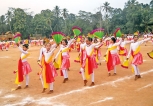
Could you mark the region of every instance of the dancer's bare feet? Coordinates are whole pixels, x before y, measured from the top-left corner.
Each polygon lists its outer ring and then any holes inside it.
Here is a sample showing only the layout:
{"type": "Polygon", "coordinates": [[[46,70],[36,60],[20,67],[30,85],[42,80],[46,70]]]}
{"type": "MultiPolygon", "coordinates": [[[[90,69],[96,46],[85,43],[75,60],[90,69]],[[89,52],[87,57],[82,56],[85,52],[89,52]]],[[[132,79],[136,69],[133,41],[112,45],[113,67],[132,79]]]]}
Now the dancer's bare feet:
{"type": "Polygon", "coordinates": [[[53,92],[53,90],[51,90],[46,94],[52,94],[53,92]]]}
{"type": "Polygon", "coordinates": [[[138,78],[141,78],[141,75],[138,75],[138,78]]]}
{"type": "Polygon", "coordinates": [[[25,89],[29,87],[27,84],[24,88],[25,89]]]}
{"type": "Polygon", "coordinates": [[[68,78],[64,78],[63,83],[67,83],[65,82],[68,81],[68,78]]]}
{"type": "Polygon", "coordinates": [[[108,73],[108,76],[111,76],[111,73],[108,73]]]}
{"type": "Polygon", "coordinates": [[[138,78],[138,75],[135,75],[135,80],[134,78],[135,82],[138,78]]]}
{"type": "Polygon", "coordinates": [[[84,86],[86,86],[87,82],[87,80],[84,80],[84,86]]]}
{"type": "Polygon", "coordinates": [[[90,86],[94,86],[95,84],[93,81],[90,86]]]}
{"type": "Polygon", "coordinates": [[[19,86],[14,90],[18,90],[21,89],[21,86],[19,86]]]}
{"type": "Polygon", "coordinates": [[[44,93],[46,89],[47,88],[43,88],[42,94],[43,93],[44,93]]]}
{"type": "Polygon", "coordinates": [[[116,76],[118,74],[114,73],[113,76],[116,76]]]}

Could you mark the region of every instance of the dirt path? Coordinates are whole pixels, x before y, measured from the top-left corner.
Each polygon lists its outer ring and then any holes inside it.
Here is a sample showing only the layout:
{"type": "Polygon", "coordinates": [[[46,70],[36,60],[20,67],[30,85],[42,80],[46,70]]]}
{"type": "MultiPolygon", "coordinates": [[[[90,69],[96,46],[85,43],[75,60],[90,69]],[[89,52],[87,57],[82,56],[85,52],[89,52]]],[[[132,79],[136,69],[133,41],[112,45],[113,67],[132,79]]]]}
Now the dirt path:
{"type": "MultiPolygon", "coordinates": [[[[9,51],[0,51],[0,85],[1,83],[0,90],[0,106],[47,106],[45,105],[54,106],[110,106],[153,106],[153,60],[148,57],[146,53],[153,50],[153,45],[150,43],[148,43],[148,46],[141,45],[141,51],[143,55],[144,59],[143,65],[139,66],[142,76],[142,78],[134,82],[134,73],[131,72],[131,67],[128,69],[124,69],[117,65],[117,76],[113,76],[109,77],[107,75],[107,71],[106,64],[103,60],[101,67],[100,65],[96,71],[95,69],[95,81],[96,85],[93,87],[88,87],[90,86],[84,87],[83,82],[81,75],[79,74],[80,64],[73,62],[78,54],[77,52],[73,51],[70,53],[71,57],[71,67],[69,73],[69,81],[64,84],[62,83],[63,79],[60,75],[55,79],[54,88],[54,93],[49,95],[47,92],[43,94],[41,93],[42,89],[42,86],[37,73],[40,69],[37,63],[39,52],[40,47],[32,47],[28,50],[31,54],[28,59],[33,71],[30,75],[30,84],[28,89],[23,89],[16,91],[11,92],[11,88],[16,88],[16,85],[14,84],[15,76],[13,73],[14,70],[17,69],[17,64],[20,54],[19,49],[10,47],[9,51]]],[[[102,54],[106,53],[106,47],[101,47],[102,54]]],[[[23,82],[21,87],[25,87],[25,82],[23,82]]],[[[88,85],[90,85],[91,79],[88,81],[88,85]]]]}

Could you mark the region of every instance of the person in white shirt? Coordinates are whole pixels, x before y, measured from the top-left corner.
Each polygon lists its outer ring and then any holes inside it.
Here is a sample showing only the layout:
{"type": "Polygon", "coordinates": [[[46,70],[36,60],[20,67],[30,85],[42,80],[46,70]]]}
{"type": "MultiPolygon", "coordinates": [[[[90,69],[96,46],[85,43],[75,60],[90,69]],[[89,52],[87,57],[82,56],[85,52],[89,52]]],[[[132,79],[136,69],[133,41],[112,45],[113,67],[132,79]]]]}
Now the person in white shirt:
{"type": "Polygon", "coordinates": [[[128,53],[127,49],[126,48],[126,44],[134,42],[134,40],[128,41],[126,41],[124,36],[122,36],[122,40],[119,46],[119,55],[121,58],[123,64],[123,60],[125,60],[128,53]]]}
{"type": "Polygon", "coordinates": [[[21,55],[19,60],[18,67],[17,75],[15,83],[18,84],[18,88],[17,86],[16,90],[21,89],[21,87],[20,83],[24,80],[23,78],[24,74],[26,79],[26,84],[25,88],[28,88],[29,86],[29,75],[28,75],[31,71],[32,73],[32,70],[29,63],[27,61],[27,57],[30,55],[28,51],[27,52],[28,48],[29,45],[28,44],[24,44],[22,49],[21,47],[20,47],[18,43],[16,44],[21,52],[21,55]]]}
{"type": "Polygon", "coordinates": [[[110,71],[113,70],[114,70],[114,74],[112,75],[116,75],[116,65],[119,65],[120,63],[120,59],[118,53],[117,46],[119,46],[120,45],[122,40],[120,38],[119,42],[116,43],[116,38],[114,37],[112,37],[110,41],[110,43],[108,47],[108,49],[106,53],[106,55],[104,55],[105,59],[106,59],[108,71],[108,75],[111,76],[111,75],[110,71]]]}
{"type": "MultiPolygon", "coordinates": [[[[101,57],[102,56],[101,53],[101,49],[100,48],[102,45],[99,47],[94,49],[95,56],[97,64],[100,65],[101,65],[102,60],[101,57]]],[[[95,44],[99,44],[99,42],[102,42],[102,39],[98,40],[100,39],[96,38],[95,37],[94,42],[95,44]]]]}
{"type": "MultiPolygon", "coordinates": [[[[144,37],[144,39],[147,39],[148,38],[148,34],[145,34],[144,37]]],[[[148,46],[146,44],[148,43],[146,42],[145,41],[145,46],[148,46]]]]}
{"type": "Polygon", "coordinates": [[[0,43],[0,48],[3,52],[2,44],[1,40],[0,43]]]}
{"type": "Polygon", "coordinates": [[[56,63],[58,64],[60,69],[61,69],[61,75],[65,77],[64,78],[63,83],[67,83],[65,82],[68,81],[68,69],[70,66],[70,62],[69,57],[70,59],[68,52],[69,52],[69,48],[71,44],[72,43],[76,40],[72,39],[71,40],[68,45],[68,41],[65,39],[62,40],[62,45],[60,45],[60,48],[54,59],[54,62],[57,58],[58,57],[59,57],[56,63]]]}
{"type": "Polygon", "coordinates": [[[44,63],[42,75],[43,81],[43,91],[42,92],[43,94],[48,87],[49,85],[50,87],[50,91],[47,93],[49,94],[53,93],[53,88],[54,78],[58,75],[52,61],[53,57],[54,50],[58,47],[56,46],[51,47],[51,45],[52,44],[48,43],[46,45],[46,49],[47,50],[43,51],[44,59],[44,63]]]}
{"type": "Polygon", "coordinates": [[[90,77],[91,74],[91,78],[92,82],[90,86],[94,86],[95,85],[94,80],[94,69],[98,68],[94,54],[94,49],[99,47],[103,44],[101,43],[96,44],[92,43],[92,38],[88,37],[86,40],[86,43],[84,47],[85,53],[84,57],[83,55],[83,59],[82,62],[83,60],[80,71],[82,75],[82,77],[84,81],[84,86],[86,86],[87,82],[87,81],[90,77]]]}
{"type": "Polygon", "coordinates": [[[139,37],[136,35],[132,38],[134,38],[134,42],[132,43],[131,43],[129,52],[127,56],[127,61],[129,59],[132,54],[133,59],[132,62],[132,66],[134,70],[135,74],[135,80],[138,80],[136,79],[141,78],[140,72],[138,66],[139,64],[140,66],[143,62],[143,58],[141,53],[140,52],[140,45],[145,42],[151,40],[151,38],[143,39],[145,40],[138,41],[139,37]]]}
{"type": "Polygon", "coordinates": [[[43,41],[43,46],[40,50],[39,57],[37,63],[38,61],[38,66],[39,64],[42,69],[38,74],[40,78],[42,85],[43,87],[43,81],[42,74],[44,63],[44,54],[47,50],[46,49],[46,41],[43,41]]]}

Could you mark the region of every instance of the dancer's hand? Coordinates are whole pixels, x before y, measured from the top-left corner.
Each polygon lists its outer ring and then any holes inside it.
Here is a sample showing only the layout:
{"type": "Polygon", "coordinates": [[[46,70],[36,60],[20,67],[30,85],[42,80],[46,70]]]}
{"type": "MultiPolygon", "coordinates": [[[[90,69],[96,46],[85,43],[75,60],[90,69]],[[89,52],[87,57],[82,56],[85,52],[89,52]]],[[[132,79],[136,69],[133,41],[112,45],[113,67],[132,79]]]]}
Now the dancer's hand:
{"type": "Polygon", "coordinates": [[[55,62],[57,60],[55,59],[52,61],[55,62]]]}
{"type": "Polygon", "coordinates": [[[129,58],[126,58],[127,61],[129,58]]]}
{"type": "Polygon", "coordinates": [[[16,44],[19,48],[19,44],[17,43],[16,44]]]}
{"type": "Polygon", "coordinates": [[[56,48],[60,45],[58,43],[55,48],[56,48]]]}

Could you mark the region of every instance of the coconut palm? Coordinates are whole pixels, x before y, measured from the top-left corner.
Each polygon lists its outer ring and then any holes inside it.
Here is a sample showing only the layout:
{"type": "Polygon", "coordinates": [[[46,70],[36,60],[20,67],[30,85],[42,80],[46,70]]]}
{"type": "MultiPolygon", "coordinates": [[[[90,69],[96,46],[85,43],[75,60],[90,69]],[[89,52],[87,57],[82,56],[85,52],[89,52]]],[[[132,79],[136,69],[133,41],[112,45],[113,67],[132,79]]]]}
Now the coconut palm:
{"type": "Polygon", "coordinates": [[[67,9],[65,7],[62,12],[63,17],[65,22],[65,34],[67,30],[67,24],[66,20],[68,13],[67,9]]]}
{"type": "Polygon", "coordinates": [[[11,24],[12,12],[10,11],[8,11],[6,15],[6,19],[8,24],[9,24],[10,31],[12,32],[11,24]]]}
{"type": "Polygon", "coordinates": [[[109,25],[108,21],[109,15],[110,17],[109,12],[113,9],[110,7],[110,3],[106,2],[105,2],[102,7],[103,7],[103,12],[104,10],[105,14],[104,16],[106,20],[105,19],[107,31],[108,35],[109,33],[109,27],[108,23],[109,25]]]}
{"type": "Polygon", "coordinates": [[[56,20],[56,26],[55,24],[54,28],[56,31],[60,31],[61,30],[59,22],[60,22],[59,18],[60,18],[61,11],[59,7],[60,6],[55,6],[54,10],[53,11],[56,18],[55,22],[56,20]]]}

